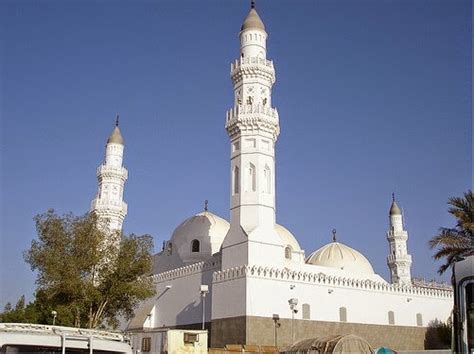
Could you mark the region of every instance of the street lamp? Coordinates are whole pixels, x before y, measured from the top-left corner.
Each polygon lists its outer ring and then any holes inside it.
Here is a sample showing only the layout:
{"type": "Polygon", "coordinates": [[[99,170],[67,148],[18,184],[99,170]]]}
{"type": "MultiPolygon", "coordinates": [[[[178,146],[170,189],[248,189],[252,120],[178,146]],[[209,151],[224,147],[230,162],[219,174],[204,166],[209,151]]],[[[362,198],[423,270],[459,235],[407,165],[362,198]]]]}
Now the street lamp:
{"type": "Polygon", "coordinates": [[[55,321],[57,316],[57,311],[53,310],[52,312],[51,310],[51,314],[53,317],[53,321],[52,325],[54,326],[55,325],[55,321]]]}
{"type": "Polygon", "coordinates": [[[205,328],[205,299],[206,295],[209,291],[208,285],[201,285],[200,288],[200,292],[202,299],[202,330],[206,329],[205,328]]]}
{"type": "Polygon", "coordinates": [[[288,300],[292,316],[291,328],[292,340],[294,344],[295,339],[294,322],[294,316],[298,311],[297,307],[298,303],[298,299],[296,298],[292,298],[288,300]]]}
{"type": "Polygon", "coordinates": [[[274,328],[274,346],[277,347],[278,345],[278,339],[277,335],[278,329],[281,325],[281,324],[279,321],[280,319],[278,314],[273,314],[274,328]]]}

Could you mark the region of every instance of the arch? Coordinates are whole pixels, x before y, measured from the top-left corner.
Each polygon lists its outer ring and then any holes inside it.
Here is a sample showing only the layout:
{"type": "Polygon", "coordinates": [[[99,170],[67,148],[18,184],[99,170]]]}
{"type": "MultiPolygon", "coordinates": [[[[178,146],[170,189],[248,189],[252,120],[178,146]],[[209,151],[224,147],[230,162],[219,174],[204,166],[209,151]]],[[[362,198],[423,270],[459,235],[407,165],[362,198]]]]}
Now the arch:
{"type": "Polygon", "coordinates": [[[271,171],[269,166],[267,165],[265,165],[264,170],[264,186],[263,191],[266,193],[271,193],[271,171]]]}
{"type": "Polygon", "coordinates": [[[246,173],[246,178],[245,182],[246,186],[245,190],[255,192],[256,190],[256,169],[254,164],[250,163],[249,164],[246,173]]]}
{"type": "Polygon", "coordinates": [[[240,176],[239,171],[239,167],[237,166],[234,167],[233,176],[233,189],[232,187],[233,194],[238,194],[239,192],[240,176]]]}
{"type": "Polygon", "coordinates": [[[285,245],[285,259],[291,260],[292,258],[292,250],[291,246],[287,245],[286,247],[285,245]]]}
{"type": "Polygon", "coordinates": [[[394,325],[395,323],[395,316],[393,311],[389,311],[388,314],[388,322],[390,325],[394,325]]]}
{"type": "Polygon", "coordinates": [[[310,304],[306,303],[305,303],[303,304],[302,305],[302,318],[305,319],[310,319],[310,304]]]}
{"type": "Polygon", "coordinates": [[[339,310],[339,314],[340,322],[347,322],[347,311],[346,307],[340,307],[339,310]]]}
{"type": "Polygon", "coordinates": [[[191,241],[191,251],[192,253],[196,253],[200,252],[200,244],[199,240],[195,239],[191,241]]]}
{"type": "Polygon", "coordinates": [[[416,316],[417,327],[418,326],[423,326],[423,322],[422,315],[421,313],[417,313],[416,316]]]}

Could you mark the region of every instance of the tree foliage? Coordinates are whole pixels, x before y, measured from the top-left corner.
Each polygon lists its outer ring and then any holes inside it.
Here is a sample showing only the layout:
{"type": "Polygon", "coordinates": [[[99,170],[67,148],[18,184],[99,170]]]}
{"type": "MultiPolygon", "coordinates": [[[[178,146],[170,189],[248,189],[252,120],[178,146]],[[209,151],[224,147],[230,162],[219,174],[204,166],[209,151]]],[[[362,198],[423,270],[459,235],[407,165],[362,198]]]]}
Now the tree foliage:
{"type": "Polygon", "coordinates": [[[446,258],[446,262],[437,270],[440,274],[444,273],[459,257],[463,257],[474,254],[474,197],[472,189],[464,193],[463,197],[451,197],[447,203],[451,206],[448,210],[457,220],[455,228],[449,228],[441,227],[438,234],[429,241],[430,249],[437,248],[433,257],[436,259],[446,258]]]}
{"type": "Polygon", "coordinates": [[[452,322],[449,320],[445,323],[437,319],[429,322],[425,336],[425,349],[433,350],[434,349],[450,349],[451,347],[452,326],[452,322]]]}
{"type": "Polygon", "coordinates": [[[78,327],[96,328],[105,325],[116,327],[118,323],[118,317],[123,316],[128,319],[133,315],[133,309],[138,303],[154,294],[154,285],[149,275],[151,271],[153,243],[150,235],[139,236],[132,234],[126,237],[108,232],[105,224],[92,213],[77,217],[71,214],[58,216],[53,209],[35,217],[38,239],[32,241],[30,249],[25,252],[25,260],[37,274],[37,289],[58,314],[58,324],[69,324],[78,327]]]}

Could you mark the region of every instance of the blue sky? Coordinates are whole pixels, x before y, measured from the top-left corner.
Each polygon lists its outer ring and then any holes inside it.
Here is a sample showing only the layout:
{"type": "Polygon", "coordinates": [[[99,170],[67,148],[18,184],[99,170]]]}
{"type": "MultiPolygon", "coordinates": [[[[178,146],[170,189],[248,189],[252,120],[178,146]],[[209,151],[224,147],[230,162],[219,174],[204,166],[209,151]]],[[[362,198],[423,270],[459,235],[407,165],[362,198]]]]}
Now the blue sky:
{"type": "MultiPolygon", "coordinates": [[[[206,198],[213,213],[229,218],[229,142],[224,127],[225,111],[231,107],[233,94],[229,76],[230,64],[238,55],[238,32],[249,8],[247,0],[171,1],[22,1],[3,1],[0,6],[1,40],[1,193],[0,306],[24,294],[31,300],[35,277],[21,256],[36,236],[32,217],[51,208],[77,214],[86,213],[97,189],[95,170],[103,158],[104,144],[113,126],[116,112],[121,114],[121,129],[126,141],[125,162],[129,175],[125,195],[129,208],[124,231],[154,235],[156,250],[182,220],[200,211],[206,198]]],[[[308,254],[331,240],[331,229],[337,228],[339,240],[359,250],[369,258],[377,273],[388,279],[386,233],[391,194],[394,190],[406,216],[413,275],[440,279],[435,272],[440,263],[433,261],[426,243],[439,227],[455,224],[447,211],[447,198],[463,194],[472,184],[472,102],[471,1],[454,0],[296,0],[258,0],[257,7],[269,33],[268,55],[274,62],[278,79],[273,91],[273,105],[279,109],[281,132],[277,145],[277,220],[293,232],[308,254]]]]}

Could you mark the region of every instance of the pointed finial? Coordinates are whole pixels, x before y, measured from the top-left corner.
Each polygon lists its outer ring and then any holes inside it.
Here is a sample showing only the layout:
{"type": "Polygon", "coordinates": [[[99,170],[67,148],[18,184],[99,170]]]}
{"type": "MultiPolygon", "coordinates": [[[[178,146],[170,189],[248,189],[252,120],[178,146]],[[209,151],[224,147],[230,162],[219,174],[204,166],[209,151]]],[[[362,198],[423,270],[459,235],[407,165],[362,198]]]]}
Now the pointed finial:
{"type": "Polygon", "coordinates": [[[206,211],[207,213],[208,209],[208,200],[205,200],[204,207],[204,211],[206,211]]]}
{"type": "Polygon", "coordinates": [[[117,126],[118,128],[119,124],[119,116],[117,113],[116,118],[115,126],[117,126]]]}
{"type": "Polygon", "coordinates": [[[162,246],[162,251],[166,250],[165,249],[165,245],[166,243],[164,240],[162,246]]]}
{"type": "Polygon", "coordinates": [[[251,0],[251,9],[255,8],[255,0],[251,0]]]}
{"type": "Polygon", "coordinates": [[[336,229],[334,229],[332,230],[333,238],[333,242],[336,242],[336,229]]]}
{"type": "Polygon", "coordinates": [[[395,202],[395,193],[392,193],[392,202],[395,202]]]}

